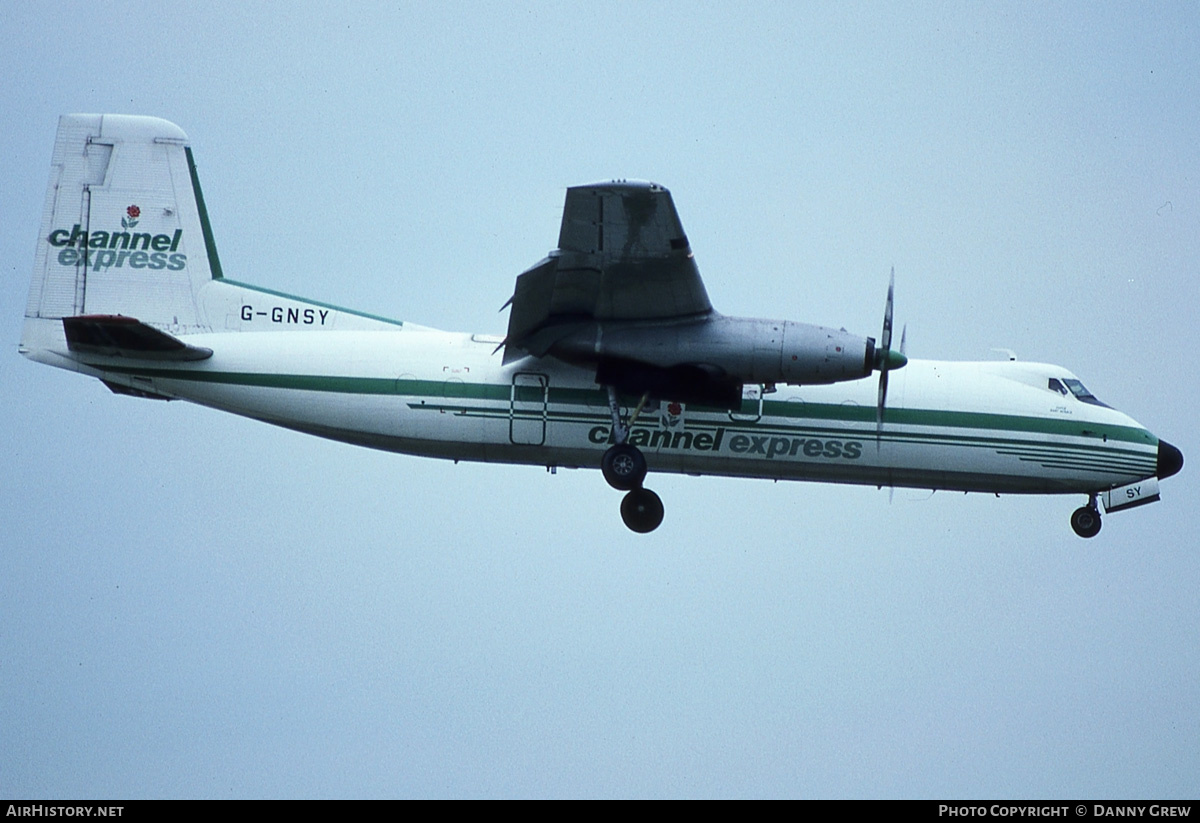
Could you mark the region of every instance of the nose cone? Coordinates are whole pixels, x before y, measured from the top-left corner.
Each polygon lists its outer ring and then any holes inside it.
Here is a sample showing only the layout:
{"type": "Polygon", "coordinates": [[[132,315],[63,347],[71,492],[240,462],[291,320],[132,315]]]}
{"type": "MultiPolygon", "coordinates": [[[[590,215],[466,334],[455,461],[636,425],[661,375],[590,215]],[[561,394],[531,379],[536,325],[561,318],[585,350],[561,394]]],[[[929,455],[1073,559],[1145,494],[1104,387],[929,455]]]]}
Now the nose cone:
{"type": "Polygon", "coordinates": [[[1181,470],[1183,463],[1183,456],[1180,450],[1165,441],[1160,440],[1158,446],[1157,469],[1157,477],[1161,479],[1172,476],[1181,470]]]}

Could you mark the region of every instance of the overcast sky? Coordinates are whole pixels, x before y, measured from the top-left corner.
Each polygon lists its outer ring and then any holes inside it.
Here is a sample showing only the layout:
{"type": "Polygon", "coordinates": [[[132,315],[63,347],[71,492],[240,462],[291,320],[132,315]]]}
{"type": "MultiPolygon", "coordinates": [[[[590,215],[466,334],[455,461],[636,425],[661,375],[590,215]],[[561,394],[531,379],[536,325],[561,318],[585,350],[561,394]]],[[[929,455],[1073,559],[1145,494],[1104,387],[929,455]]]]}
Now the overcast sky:
{"type": "Polygon", "coordinates": [[[1195,3],[608,4],[17,3],[0,15],[0,168],[0,416],[0,797],[670,796],[1195,797],[1200,766],[1200,554],[1194,534],[1200,230],[1200,14],[1195,3]],[[119,398],[97,381],[27,362],[16,354],[57,118],[68,111],[153,114],[189,133],[227,277],[439,328],[502,333],[514,277],[555,245],[565,186],[615,177],[649,178],[670,187],[715,307],[727,314],[785,317],[878,335],[890,266],[910,357],[992,360],[994,346],[1072,369],[1098,395],[1181,448],[1189,462],[1154,505],[1106,517],[1101,535],[1085,543],[1067,525],[1082,497],[981,496],[744,480],[654,476],[667,519],[651,536],[628,533],[600,473],[438,462],[340,445],[185,404],[119,398]]]}

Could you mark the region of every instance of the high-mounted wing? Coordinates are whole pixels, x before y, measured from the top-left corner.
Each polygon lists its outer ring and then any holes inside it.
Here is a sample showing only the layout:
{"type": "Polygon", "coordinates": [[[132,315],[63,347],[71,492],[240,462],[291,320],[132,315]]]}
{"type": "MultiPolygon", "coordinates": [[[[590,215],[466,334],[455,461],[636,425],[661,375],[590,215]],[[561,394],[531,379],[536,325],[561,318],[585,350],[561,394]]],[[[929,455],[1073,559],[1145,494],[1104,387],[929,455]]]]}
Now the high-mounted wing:
{"type": "Polygon", "coordinates": [[[568,188],[557,250],[518,277],[511,304],[505,356],[506,362],[527,353],[542,356],[560,339],[586,324],[601,321],[668,320],[703,317],[713,311],[668,189],[649,182],[618,181],[568,188]]]}
{"type": "Polygon", "coordinates": [[[872,373],[876,359],[874,341],[839,330],[786,321],[722,316],[710,304],[669,191],[654,183],[617,181],[568,188],[557,250],[517,278],[503,354],[505,364],[526,356],[554,358],[577,367],[595,370],[597,384],[619,394],[738,408],[744,384],[816,384],[858,379],[872,373]]]}

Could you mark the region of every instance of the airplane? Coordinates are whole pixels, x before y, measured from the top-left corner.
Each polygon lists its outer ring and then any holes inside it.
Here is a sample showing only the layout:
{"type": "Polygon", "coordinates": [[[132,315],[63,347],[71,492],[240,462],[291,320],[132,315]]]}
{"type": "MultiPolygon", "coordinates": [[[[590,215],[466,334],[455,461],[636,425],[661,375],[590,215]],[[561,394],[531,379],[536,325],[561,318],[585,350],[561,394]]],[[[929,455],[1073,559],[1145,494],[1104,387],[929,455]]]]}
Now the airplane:
{"type": "Polygon", "coordinates": [[[557,248],[516,278],[506,336],[445,332],[235,281],[224,275],[187,135],[165,119],[123,115],[67,115],[60,118],[19,352],[32,360],[96,377],[117,394],[160,400],[180,399],[350,444],[435,458],[559,467],[599,467],[608,484],[622,493],[621,519],[634,533],[652,532],[665,518],[661,499],[644,484],[649,471],[994,493],[1085,495],[1069,522],[1081,538],[1098,534],[1102,515],[1159,500],[1159,481],[1181,471],[1183,454],[1123,413],[1099,401],[1072,372],[1054,365],[1008,361],[956,362],[908,359],[902,344],[892,349],[894,274],[888,288],[880,339],[791,321],[724,316],[712,307],[669,191],[651,182],[618,180],[567,188],[557,248]]]}

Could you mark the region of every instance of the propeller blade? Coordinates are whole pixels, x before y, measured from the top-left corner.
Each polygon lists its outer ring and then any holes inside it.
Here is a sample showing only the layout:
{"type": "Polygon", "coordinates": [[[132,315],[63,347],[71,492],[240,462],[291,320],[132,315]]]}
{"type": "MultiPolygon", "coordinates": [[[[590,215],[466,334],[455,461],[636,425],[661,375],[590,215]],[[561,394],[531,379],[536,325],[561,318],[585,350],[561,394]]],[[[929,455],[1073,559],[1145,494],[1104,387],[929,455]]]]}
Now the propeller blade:
{"type": "Polygon", "coordinates": [[[880,344],[880,348],[886,352],[890,349],[892,336],[893,316],[894,276],[894,266],[891,271],[887,296],[883,326],[880,344]]]}
{"type": "Polygon", "coordinates": [[[888,386],[888,374],[890,369],[902,367],[908,361],[903,353],[905,330],[902,336],[900,352],[892,352],[891,345],[893,324],[894,284],[895,277],[893,265],[890,276],[880,346],[876,351],[877,367],[880,372],[876,420],[877,426],[876,438],[877,452],[881,447],[882,426],[888,386]]]}
{"type": "Polygon", "coordinates": [[[885,368],[881,370],[878,393],[877,414],[877,451],[879,450],[882,431],[883,415],[886,399],[888,384],[888,370],[885,368]]]}
{"type": "Polygon", "coordinates": [[[906,329],[902,335],[901,345],[898,350],[891,348],[893,334],[894,288],[894,268],[889,283],[882,334],[879,342],[874,348],[874,368],[881,371],[903,367],[907,362],[907,358],[904,353],[906,329]]]}

